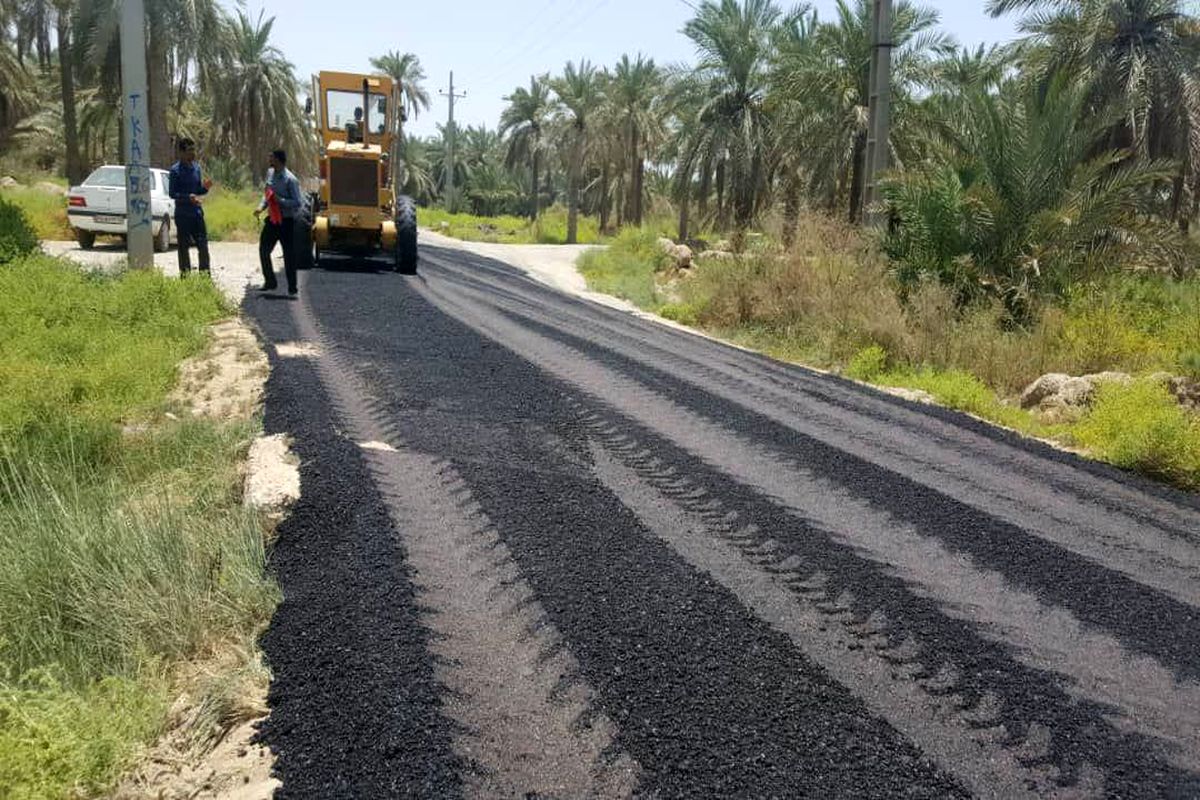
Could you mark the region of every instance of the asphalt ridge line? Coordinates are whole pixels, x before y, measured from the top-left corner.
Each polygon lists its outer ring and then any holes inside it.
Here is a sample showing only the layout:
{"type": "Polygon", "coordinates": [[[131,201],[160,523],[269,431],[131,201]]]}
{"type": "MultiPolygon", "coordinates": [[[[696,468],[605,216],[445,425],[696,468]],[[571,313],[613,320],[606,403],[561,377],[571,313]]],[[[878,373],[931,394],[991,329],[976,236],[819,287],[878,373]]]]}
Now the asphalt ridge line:
{"type": "Polygon", "coordinates": [[[404,544],[425,609],[425,623],[435,635],[431,648],[438,657],[437,676],[447,691],[442,700],[443,712],[461,725],[453,746],[472,768],[463,778],[465,794],[479,798],[512,797],[627,798],[636,791],[640,769],[631,757],[614,746],[616,725],[594,707],[594,692],[579,676],[578,664],[536,600],[507,549],[450,463],[404,448],[373,403],[364,400],[347,360],[323,336],[306,300],[295,308],[296,325],[306,341],[322,344],[316,367],[351,435],[363,444],[363,454],[404,544]]]}
{"type": "MultiPolygon", "coordinates": [[[[1005,476],[1005,485],[995,487],[996,470],[1002,465],[981,463],[962,446],[948,441],[938,450],[914,431],[914,443],[888,441],[888,430],[861,427],[862,414],[828,400],[793,410],[794,398],[778,387],[767,387],[752,376],[730,375],[683,355],[689,361],[682,370],[677,363],[673,374],[725,401],[732,402],[784,426],[888,470],[911,476],[918,483],[969,505],[986,509],[989,513],[1188,604],[1200,606],[1200,548],[1164,527],[1172,522],[1178,530],[1186,530],[1191,517],[1177,507],[1152,499],[1157,518],[1143,523],[1122,512],[1086,504],[1063,504],[1054,484],[1023,474],[1015,464],[1005,476]],[[1131,539],[1129,528],[1137,524],[1138,540],[1131,539]],[[695,380],[697,375],[709,376],[708,383],[695,380]]],[[[619,346],[613,340],[631,337],[601,325],[605,335],[596,339],[616,357],[633,360],[650,369],[665,370],[661,355],[656,361],[652,351],[661,349],[652,344],[619,346]]],[[[545,324],[476,289],[464,287],[462,293],[520,318],[521,322],[537,329],[545,324]]],[[[589,327],[588,320],[575,317],[566,335],[580,338],[579,327],[589,327]]],[[[1110,481],[1104,485],[1116,494],[1129,491],[1110,481]]]]}
{"type": "MultiPolygon", "coordinates": [[[[1112,708],[1117,724],[1171,744],[1183,740],[1184,753],[1176,753],[1192,770],[1200,759],[1199,725],[1179,729],[1179,723],[1200,716],[1200,688],[1192,681],[1180,681],[1154,658],[1131,652],[1114,638],[1080,623],[1071,612],[1058,606],[1048,606],[1028,591],[1013,586],[1000,574],[961,557],[908,525],[898,524],[836,486],[830,486],[803,470],[695,415],[649,389],[592,361],[585,354],[541,337],[503,318],[488,317],[488,310],[421,285],[417,290],[440,308],[597,401],[656,431],[717,469],[734,475],[837,540],[909,580],[918,592],[935,598],[943,614],[975,624],[981,635],[1008,645],[1020,660],[1036,668],[1061,674],[1070,681],[1073,693],[1112,708]]],[[[1052,730],[1034,736],[1053,736],[1052,730]]]]}
{"type": "MultiPolygon", "coordinates": [[[[1072,480],[1080,470],[1090,479],[1104,481],[1110,494],[1125,500],[1159,502],[1158,511],[1137,517],[1142,524],[1154,524],[1154,513],[1175,514],[1181,500],[1190,510],[1200,510],[1194,495],[1150,479],[1127,472],[1067,448],[1057,441],[1029,435],[976,415],[939,404],[919,405],[901,398],[885,387],[848,378],[839,373],[802,363],[781,361],[754,349],[639,309],[622,300],[593,292],[577,293],[544,281],[524,267],[495,256],[457,249],[479,260],[501,264],[542,289],[556,293],[605,315],[605,324],[612,324],[622,319],[644,322],[647,330],[658,329],[683,334],[677,341],[690,348],[714,343],[731,355],[737,350],[758,360],[758,366],[769,369],[773,377],[793,381],[798,377],[792,371],[802,372],[809,383],[824,378],[831,380],[819,389],[824,400],[836,405],[835,390],[859,403],[871,402],[874,407],[905,411],[940,426],[935,432],[922,432],[940,437],[946,428],[979,437],[992,446],[1001,444],[1011,448],[1024,469],[1058,470],[1051,479],[1056,486],[1072,480]],[[616,302],[607,302],[597,298],[607,298],[616,302]]],[[[1113,512],[1120,512],[1120,505],[1106,495],[1091,498],[1113,512]]],[[[428,258],[430,262],[464,274],[469,274],[440,258],[428,258]]]]}

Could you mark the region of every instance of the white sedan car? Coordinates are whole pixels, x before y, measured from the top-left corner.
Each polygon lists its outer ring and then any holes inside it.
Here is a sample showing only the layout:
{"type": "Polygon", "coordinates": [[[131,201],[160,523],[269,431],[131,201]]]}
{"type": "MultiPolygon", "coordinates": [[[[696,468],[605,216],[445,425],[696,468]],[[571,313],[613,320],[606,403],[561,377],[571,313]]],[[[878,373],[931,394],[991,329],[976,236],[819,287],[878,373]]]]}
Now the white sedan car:
{"type": "MultiPolygon", "coordinates": [[[[90,249],[94,244],[96,236],[102,234],[125,236],[127,232],[126,191],[125,166],[106,165],[98,168],[79,186],[72,187],[68,193],[68,219],[75,232],[77,240],[83,249],[90,249]]],[[[150,173],[154,249],[160,252],[168,249],[171,239],[171,223],[175,205],[168,194],[168,171],[151,168],[150,173]]]]}

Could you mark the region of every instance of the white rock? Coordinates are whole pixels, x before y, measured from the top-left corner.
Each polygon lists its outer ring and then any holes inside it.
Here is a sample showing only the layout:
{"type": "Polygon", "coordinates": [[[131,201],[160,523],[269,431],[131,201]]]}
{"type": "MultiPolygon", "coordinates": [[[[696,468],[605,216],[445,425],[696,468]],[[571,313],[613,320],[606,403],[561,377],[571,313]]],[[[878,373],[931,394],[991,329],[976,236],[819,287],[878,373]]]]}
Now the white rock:
{"type": "Polygon", "coordinates": [[[1051,373],[1040,377],[1026,388],[1020,399],[1021,408],[1028,409],[1037,406],[1045,399],[1058,394],[1066,382],[1070,380],[1071,376],[1061,373],[1051,373]]]}
{"type": "Polygon", "coordinates": [[[0,177],[0,188],[12,188],[20,185],[18,181],[11,176],[0,177]]]}
{"type": "Polygon", "coordinates": [[[258,437],[252,444],[249,453],[244,491],[244,501],[247,506],[259,509],[271,516],[279,516],[300,497],[300,479],[297,459],[291,450],[288,438],[284,434],[258,437]]]}

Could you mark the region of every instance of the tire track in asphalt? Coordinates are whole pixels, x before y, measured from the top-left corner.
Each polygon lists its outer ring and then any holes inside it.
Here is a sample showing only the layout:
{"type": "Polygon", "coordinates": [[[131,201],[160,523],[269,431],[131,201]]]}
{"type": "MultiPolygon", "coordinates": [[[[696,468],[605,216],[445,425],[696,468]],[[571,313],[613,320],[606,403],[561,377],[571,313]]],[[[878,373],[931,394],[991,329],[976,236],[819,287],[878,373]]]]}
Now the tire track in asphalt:
{"type": "MultiPolygon", "coordinates": [[[[917,684],[894,680],[896,665],[880,658],[866,647],[886,649],[886,637],[876,632],[873,641],[847,647],[845,632],[820,610],[798,598],[789,585],[786,571],[769,572],[747,560],[741,550],[715,536],[706,518],[675,504],[670,496],[658,491],[601,445],[592,447],[598,476],[645,525],[696,568],[709,573],[770,625],[788,637],[843,685],[867,703],[868,707],[956,775],[977,798],[1032,798],[1053,788],[1054,777],[1046,766],[1022,764],[1015,755],[995,747],[998,736],[995,728],[985,728],[962,714],[953,695],[932,698],[917,684]]],[[[736,539],[753,535],[753,530],[735,528],[728,534],[736,539]]]]}
{"type": "Polygon", "coordinates": [[[307,299],[296,307],[296,327],[306,341],[321,344],[316,368],[334,399],[343,426],[364,448],[374,482],[380,489],[405,552],[423,608],[423,622],[434,634],[430,643],[443,689],[442,711],[458,723],[454,746],[463,762],[464,795],[481,798],[630,798],[637,785],[638,765],[612,744],[614,724],[594,708],[592,689],[580,679],[578,666],[521,578],[506,549],[450,463],[407,449],[380,415],[377,403],[364,391],[351,366],[357,356],[344,353],[322,335],[307,299]]]}
{"type": "MultiPolygon", "coordinates": [[[[794,485],[811,486],[815,477],[791,465],[761,458],[760,454],[619,375],[589,362],[587,354],[562,348],[460,297],[451,298],[426,288],[438,305],[558,376],[701,454],[711,463],[754,477],[753,485],[766,488],[768,496],[783,496],[792,507],[799,503],[801,516],[824,516],[822,529],[840,536],[850,532],[849,546],[877,550],[872,557],[884,564],[911,551],[922,554],[922,559],[900,559],[910,569],[927,568],[913,577],[918,591],[942,591],[938,601],[972,620],[972,590],[991,581],[965,561],[903,526],[898,530],[869,507],[860,505],[847,519],[846,509],[856,504],[843,490],[817,482],[817,489],[795,497],[794,485]],[[880,540],[895,545],[879,552],[880,540]],[[927,570],[931,558],[938,569],[927,570]]],[[[1168,744],[1182,736],[1176,729],[1180,714],[1162,706],[1180,701],[1178,708],[1192,708],[1185,699],[1195,691],[1193,683],[1176,684],[1171,674],[1149,660],[1131,664],[1123,648],[1105,637],[1089,634],[1061,610],[1043,605],[1037,598],[1012,589],[1002,580],[994,585],[1000,615],[1009,614],[1007,629],[986,626],[986,634],[1000,639],[1019,657],[1033,660],[1036,666],[1065,666],[1053,656],[1061,650],[1063,637],[1084,656],[1071,659],[1065,667],[1082,673],[1067,675],[1091,702],[1116,702],[1126,710],[1120,722],[1143,732],[1162,734],[1168,744]],[[1015,632],[1025,637],[1019,642],[1004,641],[1015,632]],[[1089,655],[1097,657],[1101,665],[1090,668],[1089,655]],[[1166,725],[1155,731],[1155,717],[1166,725]]],[[[1013,734],[1018,741],[1048,737],[1047,747],[1065,769],[1066,780],[1076,780],[1089,759],[1071,751],[1073,737],[1093,725],[1100,732],[1084,737],[1094,747],[1098,735],[1111,753],[1128,752],[1140,757],[1145,748],[1124,740],[1092,703],[1073,704],[1068,698],[1054,705],[1062,713],[1042,727],[1027,723],[1013,734]],[[1073,716],[1076,723],[1056,732],[1052,727],[1073,716]]],[[[1193,738],[1183,732],[1183,761],[1193,768],[1197,760],[1193,738]]],[[[1185,774],[1167,775],[1167,784],[1178,786],[1193,780],[1185,774]]],[[[1141,774],[1152,777],[1160,768],[1150,764],[1141,774]]],[[[1043,715],[1027,706],[1024,710],[1035,718],[1043,715]]]]}
{"type": "Polygon", "coordinates": [[[577,347],[582,341],[655,371],[667,370],[695,388],[760,415],[805,436],[910,479],[990,514],[1192,605],[1200,605],[1200,512],[1133,492],[1116,480],[1096,481],[1101,488],[1087,487],[1085,504],[1067,499],[1080,488],[1077,477],[1056,462],[1036,459],[1019,448],[1007,448],[1004,459],[991,458],[992,441],[964,434],[962,427],[934,421],[926,409],[916,411],[899,407],[893,398],[871,398],[869,390],[832,398],[828,389],[837,380],[822,376],[799,380],[795,369],[790,383],[764,377],[746,364],[751,356],[663,328],[660,339],[669,339],[673,350],[667,351],[649,335],[637,335],[636,321],[609,320],[609,309],[579,308],[577,302],[541,290],[535,301],[465,274],[463,269],[436,259],[466,297],[498,308],[519,323],[551,335],[570,332],[565,342],[577,347]],[[740,358],[742,363],[724,362],[720,368],[704,362],[714,360],[740,358]],[[547,307],[554,308],[554,327],[548,325],[547,307]],[[797,392],[803,391],[804,405],[796,403],[797,392]]]}
{"type": "Polygon", "coordinates": [[[313,301],[341,350],[361,362],[369,393],[387,406],[398,437],[415,450],[449,460],[506,546],[542,608],[564,638],[596,696],[597,706],[617,724],[616,743],[642,767],[641,794],[663,797],[792,796],[851,797],[955,797],[966,793],[861,703],[744,606],[643,529],[637,519],[591,474],[588,445],[563,386],[418,298],[402,291],[355,296],[353,286],[330,275],[313,301]],[[360,322],[386,314],[392,321],[370,326],[360,322]]]}

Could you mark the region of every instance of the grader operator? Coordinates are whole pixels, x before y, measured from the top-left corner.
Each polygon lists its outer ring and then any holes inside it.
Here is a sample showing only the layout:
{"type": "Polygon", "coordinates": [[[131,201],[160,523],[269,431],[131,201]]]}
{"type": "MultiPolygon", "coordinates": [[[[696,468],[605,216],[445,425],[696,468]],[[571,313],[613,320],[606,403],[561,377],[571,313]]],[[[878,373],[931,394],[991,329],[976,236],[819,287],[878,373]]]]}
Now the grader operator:
{"type": "Polygon", "coordinates": [[[395,157],[394,115],[402,113],[397,88],[388,77],[323,71],[313,77],[313,104],[309,109],[320,132],[319,164],[320,188],[312,223],[312,264],[317,267],[331,253],[355,256],[386,255],[396,271],[413,275],[417,267],[417,225],[415,207],[410,197],[395,194],[391,159],[395,157]]]}

